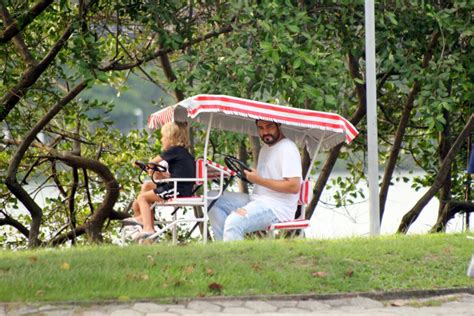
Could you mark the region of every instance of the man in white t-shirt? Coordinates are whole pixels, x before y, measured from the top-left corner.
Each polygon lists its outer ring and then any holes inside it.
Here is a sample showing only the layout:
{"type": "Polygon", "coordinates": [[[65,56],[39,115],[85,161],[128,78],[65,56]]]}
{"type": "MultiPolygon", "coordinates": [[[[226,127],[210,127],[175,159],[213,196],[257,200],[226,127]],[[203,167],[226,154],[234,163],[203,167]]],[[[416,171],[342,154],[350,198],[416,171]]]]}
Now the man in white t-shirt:
{"type": "Polygon", "coordinates": [[[227,241],[242,240],[246,233],[267,229],[271,224],[294,219],[299,194],[302,171],[300,154],[296,145],[282,134],[280,124],[269,121],[257,120],[256,124],[260,138],[264,143],[260,152],[257,168],[245,172],[247,179],[254,184],[253,192],[249,195],[244,193],[226,192],[219,198],[209,212],[209,217],[215,239],[227,241]]]}

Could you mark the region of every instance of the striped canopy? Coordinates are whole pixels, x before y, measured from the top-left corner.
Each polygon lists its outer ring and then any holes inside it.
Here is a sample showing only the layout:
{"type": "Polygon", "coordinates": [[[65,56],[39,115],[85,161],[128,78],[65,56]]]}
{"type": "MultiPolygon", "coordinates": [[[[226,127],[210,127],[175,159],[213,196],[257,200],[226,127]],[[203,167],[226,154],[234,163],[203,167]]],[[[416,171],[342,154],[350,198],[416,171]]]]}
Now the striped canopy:
{"type": "Polygon", "coordinates": [[[152,114],[147,121],[149,129],[155,129],[170,121],[196,121],[207,125],[211,114],[213,114],[212,127],[217,129],[242,133],[258,136],[255,120],[258,119],[280,123],[283,134],[301,146],[307,145],[310,150],[314,150],[321,141],[321,149],[329,149],[343,142],[349,143],[359,134],[354,126],[346,119],[336,114],[302,109],[265,103],[246,99],[222,95],[196,95],[152,114]]]}

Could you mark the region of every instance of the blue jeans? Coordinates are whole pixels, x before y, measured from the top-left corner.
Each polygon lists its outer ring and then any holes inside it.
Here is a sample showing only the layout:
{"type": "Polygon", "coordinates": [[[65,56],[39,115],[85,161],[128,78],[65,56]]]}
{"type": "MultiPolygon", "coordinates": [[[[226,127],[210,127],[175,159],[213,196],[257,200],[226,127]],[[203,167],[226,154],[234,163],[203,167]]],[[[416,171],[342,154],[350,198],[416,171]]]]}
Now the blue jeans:
{"type": "MultiPolygon", "coordinates": [[[[243,240],[246,233],[262,230],[265,230],[273,223],[279,222],[277,218],[270,207],[263,202],[259,201],[250,201],[248,194],[233,192],[225,192],[216,202],[208,212],[209,218],[214,236],[215,240],[220,241],[228,241],[243,240]],[[247,213],[243,215],[234,212],[240,208],[244,209],[247,213]]],[[[210,196],[214,195],[213,191],[210,196]]]]}

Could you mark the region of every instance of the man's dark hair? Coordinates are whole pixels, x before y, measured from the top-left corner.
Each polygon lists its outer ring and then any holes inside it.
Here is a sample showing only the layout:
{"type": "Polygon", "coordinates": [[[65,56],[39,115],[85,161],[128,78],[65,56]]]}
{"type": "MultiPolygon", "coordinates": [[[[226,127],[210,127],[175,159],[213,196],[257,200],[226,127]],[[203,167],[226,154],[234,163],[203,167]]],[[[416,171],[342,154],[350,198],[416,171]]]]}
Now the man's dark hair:
{"type": "Polygon", "coordinates": [[[277,125],[277,126],[281,126],[281,123],[276,122],[267,120],[260,119],[256,119],[255,122],[256,126],[258,122],[261,121],[271,122],[277,125]]]}

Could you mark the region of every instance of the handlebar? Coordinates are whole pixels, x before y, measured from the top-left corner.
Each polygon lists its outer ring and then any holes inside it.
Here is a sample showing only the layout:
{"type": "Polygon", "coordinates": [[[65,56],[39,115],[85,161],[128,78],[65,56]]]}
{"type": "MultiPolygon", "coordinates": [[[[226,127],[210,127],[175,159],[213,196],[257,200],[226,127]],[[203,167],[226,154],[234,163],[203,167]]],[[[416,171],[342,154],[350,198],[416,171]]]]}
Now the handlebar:
{"type": "Polygon", "coordinates": [[[150,170],[161,172],[165,172],[167,171],[165,167],[157,163],[153,162],[149,162],[145,163],[137,160],[133,163],[136,165],[143,171],[150,170]]]}

